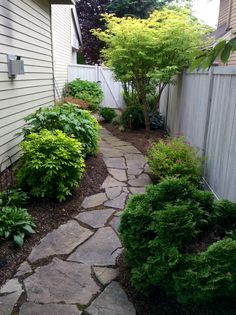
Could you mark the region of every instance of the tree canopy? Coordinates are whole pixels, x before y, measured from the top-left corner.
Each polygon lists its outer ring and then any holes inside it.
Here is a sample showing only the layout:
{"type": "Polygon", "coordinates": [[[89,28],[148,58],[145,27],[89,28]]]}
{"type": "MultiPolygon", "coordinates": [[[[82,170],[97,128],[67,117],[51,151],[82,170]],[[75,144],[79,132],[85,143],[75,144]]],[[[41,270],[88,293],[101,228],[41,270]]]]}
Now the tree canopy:
{"type": "Polygon", "coordinates": [[[145,119],[146,128],[149,129],[150,125],[148,117],[148,95],[152,94],[156,100],[154,112],[158,108],[159,100],[162,92],[166,84],[172,82],[174,76],[184,68],[189,65],[194,55],[201,45],[207,28],[192,17],[189,9],[173,8],[171,9],[166,8],[153,12],[148,19],[140,19],[129,17],[121,18],[108,14],[103,15],[106,23],[106,30],[98,29],[92,32],[107,45],[103,52],[103,56],[107,64],[114,72],[117,79],[124,83],[132,83],[137,93],[139,98],[142,102],[145,119]]]}

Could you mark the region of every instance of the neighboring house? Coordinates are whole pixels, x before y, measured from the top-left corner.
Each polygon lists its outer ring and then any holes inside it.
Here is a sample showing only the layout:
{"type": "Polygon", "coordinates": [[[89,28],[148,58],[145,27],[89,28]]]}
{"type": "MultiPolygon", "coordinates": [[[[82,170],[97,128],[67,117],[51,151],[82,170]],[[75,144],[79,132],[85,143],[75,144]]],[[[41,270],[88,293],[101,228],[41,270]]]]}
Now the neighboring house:
{"type": "MultiPolygon", "coordinates": [[[[20,130],[24,123],[23,118],[40,107],[53,104],[55,98],[53,74],[53,59],[52,46],[51,23],[51,4],[66,4],[71,5],[75,2],[71,0],[0,0],[0,164],[10,156],[13,162],[19,157],[19,144],[21,137],[14,136],[20,130]],[[24,70],[19,60],[14,63],[13,71],[18,66],[20,71],[24,71],[24,74],[9,78],[8,61],[9,55],[13,55],[24,61],[24,70]]],[[[9,160],[1,166],[2,170],[9,164],[9,160]]],[[[60,35],[63,33],[63,28],[60,35]]]]}
{"type": "Polygon", "coordinates": [[[63,88],[68,78],[68,64],[77,64],[77,53],[82,44],[81,32],[80,29],[76,10],[74,4],[73,6],[57,5],[52,5],[52,29],[53,51],[54,72],[55,86],[55,96],[57,100],[60,100],[62,96],[63,88]]]}
{"type": "MultiPolygon", "coordinates": [[[[226,39],[226,40],[230,39],[234,36],[236,36],[234,33],[236,32],[236,0],[220,0],[219,16],[218,21],[218,25],[216,31],[212,34],[218,39],[226,39]]],[[[230,65],[236,65],[236,52],[231,55],[231,56],[227,64],[230,65]]]]}

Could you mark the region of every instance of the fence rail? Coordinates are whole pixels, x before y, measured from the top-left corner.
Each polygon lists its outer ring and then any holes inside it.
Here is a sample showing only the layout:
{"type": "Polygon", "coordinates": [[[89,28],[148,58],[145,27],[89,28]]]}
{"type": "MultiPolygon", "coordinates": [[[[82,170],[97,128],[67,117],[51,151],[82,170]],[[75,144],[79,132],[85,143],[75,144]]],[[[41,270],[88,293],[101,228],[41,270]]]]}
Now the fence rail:
{"type": "Polygon", "coordinates": [[[236,67],[214,67],[207,72],[184,72],[183,75],[179,76],[175,85],[166,88],[161,99],[161,111],[166,117],[166,121],[168,128],[172,134],[180,133],[185,135],[186,139],[194,146],[198,148],[201,154],[206,156],[206,160],[204,172],[204,178],[217,197],[222,198],[226,198],[236,202],[236,67]]]}

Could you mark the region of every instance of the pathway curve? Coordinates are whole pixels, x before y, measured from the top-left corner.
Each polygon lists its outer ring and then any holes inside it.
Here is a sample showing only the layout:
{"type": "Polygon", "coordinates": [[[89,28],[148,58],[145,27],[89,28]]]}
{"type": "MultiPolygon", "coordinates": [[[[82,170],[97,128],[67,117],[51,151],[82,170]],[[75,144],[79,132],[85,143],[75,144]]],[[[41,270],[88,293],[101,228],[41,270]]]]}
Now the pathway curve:
{"type": "Polygon", "coordinates": [[[116,267],[116,259],[123,249],[119,239],[118,229],[121,213],[130,194],[144,193],[144,186],[151,183],[145,158],[134,146],[115,137],[106,129],[102,129],[100,147],[109,175],[102,185],[100,193],[85,198],[81,206],[82,210],[78,215],[45,236],[33,249],[27,260],[19,268],[14,278],[8,281],[0,290],[0,315],[10,315],[16,305],[20,315],[50,315],[54,314],[61,315],[136,315],[134,307],[117,281],[118,271],[116,267]]]}

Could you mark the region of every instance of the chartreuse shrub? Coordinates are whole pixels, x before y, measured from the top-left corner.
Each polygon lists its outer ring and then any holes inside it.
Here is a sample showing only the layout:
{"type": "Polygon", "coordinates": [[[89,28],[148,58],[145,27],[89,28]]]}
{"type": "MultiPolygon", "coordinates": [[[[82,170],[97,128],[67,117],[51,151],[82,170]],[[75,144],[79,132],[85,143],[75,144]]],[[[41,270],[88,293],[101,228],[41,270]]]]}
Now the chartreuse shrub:
{"type": "Polygon", "coordinates": [[[35,224],[33,222],[32,218],[28,213],[26,209],[19,208],[15,207],[6,206],[1,208],[0,209],[0,238],[6,239],[8,238],[12,238],[17,245],[22,246],[24,242],[25,235],[34,233],[35,224]]]}
{"type": "Polygon", "coordinates": [[[101,107],[99,114],[100,112],[100,114],[104,119],[106,122],[110,122],[116,117],[116,113],[114,109],[113,108],[103,107],[102,109],[101,107]]]}
{"type": "Polygon", "coordinates": [[[175,137],[165,140],[161,140],[158,142],[153,144],[151,148],[148,153],[148,161],[151,169],[153,173],[158,179],[162,179],[169,176],[183,177],[188,179],[191,183],[198,184],[201,176],[202,160],[198,155],[196,149],[195,149],[185,142],[184,138],[173,138],[175,137]]]}
{"type": "Polygon", "coordinates": [[[145,194],[132,196],[121,218],[120,232],[125,251],[125,258],[131,270],[131,280],[136,289],[145,294],[149,294],[157,287],[164,289],[168,294],[175,295],[180,303],[199,303],[208,301],[218,297],[234,297],[236,293],[236,239],[235,235],[236,219],[236,204],[226,201],[214,201],[212,193],[201,191],[190,185],[187,179],[168,178],[156,186],[148,186],[145,194]],[[205,241],[206,230],[208,234],[213,233],[214,237],[205,241]]]}
{"type": "Polygon", "coordinates": [[[85,165],[84,162],[81,143],[74,139],[69,137],[59,130],[55,130],[54,133],[47,130],[42,130],[38,133],[32,133],[27,136],[27,140],[21,143],[21,147],[23,154],[21,159],[21,163],[17,172],[18,185],[27,191],[29,191],[32,196],[41,197],[55,198],[60,202],[66,199],[67,196],[71,195],[72,189],[78,186],[83,174],[85,165]]]}
{"type": "Polygon", "coordinates": [[[103,92],[99,84],[95,82],[91,82],[77,78],[65,86],[64,93],[67,96],[72,96],[76,98],[80,99],[86,102],[90,105],[90,109],[92,110],[96,110],[99,106],[101,103],[103,99],[103,92]]]}
{"type": "Polygon", "coordinates": [[[43,129],[47,129],[51,131],[55,131],[57,129],[63,131],[66,135],[74,137],[81,142],[85,155],[91,154],[95,154],[98,149],[99,135],[99,125],[96,119],[91,115],[89,111],[83,110],[78,108],[72,104],[63,104],[58,106],[43,108],[38,109],[35,113],[31,114],[25,118],[27,125],[23,129],[23,134],[27,137],[31,132],[38,133],[43,129]]]}

